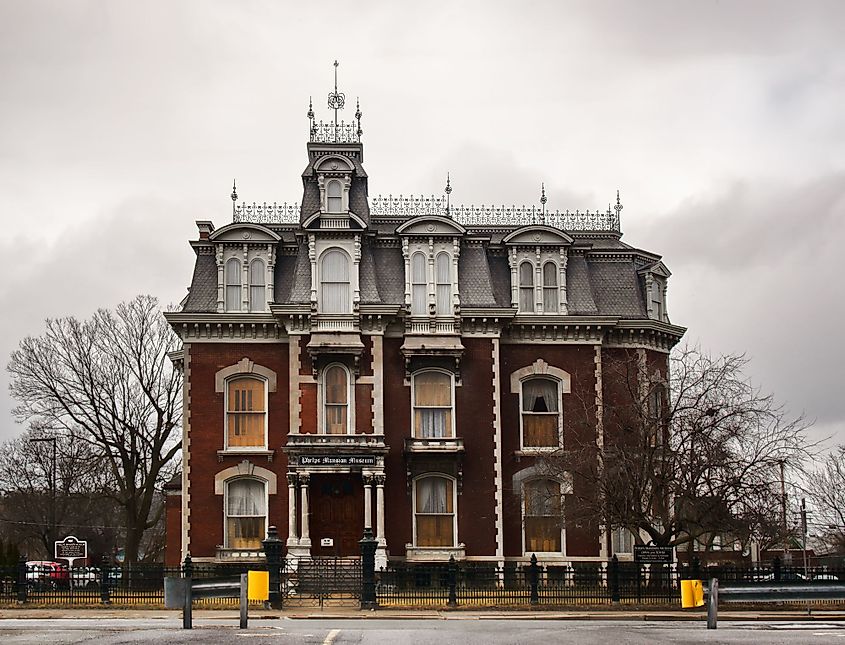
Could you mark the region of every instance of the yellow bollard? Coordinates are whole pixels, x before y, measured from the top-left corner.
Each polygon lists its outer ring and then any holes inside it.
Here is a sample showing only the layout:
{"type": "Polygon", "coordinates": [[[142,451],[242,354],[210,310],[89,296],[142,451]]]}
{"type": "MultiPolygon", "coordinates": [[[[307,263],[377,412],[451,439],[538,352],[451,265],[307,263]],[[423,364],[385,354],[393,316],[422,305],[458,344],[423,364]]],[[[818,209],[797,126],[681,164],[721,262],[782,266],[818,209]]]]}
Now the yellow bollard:
{"type": "Polygon", "coordinates": [[[703,584],[701,580],[681,580],[681,602],[682,608],[687,608],[700,607],[704,605],[704,601],[703,584]]]}
{"type": "Polygon", "coordinates": [[[269,599],[269,572],[265,571],[256,571],[250,570],[248,573],[248,599],[251,601],[265,601],[269,599]]]}

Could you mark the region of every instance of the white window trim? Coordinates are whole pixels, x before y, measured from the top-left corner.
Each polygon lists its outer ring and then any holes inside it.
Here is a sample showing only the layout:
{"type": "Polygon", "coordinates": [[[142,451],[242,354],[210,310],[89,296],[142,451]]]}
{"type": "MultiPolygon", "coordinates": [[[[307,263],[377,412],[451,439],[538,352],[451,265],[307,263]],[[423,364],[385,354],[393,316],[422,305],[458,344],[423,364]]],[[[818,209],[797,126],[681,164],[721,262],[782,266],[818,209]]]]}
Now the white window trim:
{"type": "Polygon", "coordinates": [[[571,377],[569,373],[559,368],[551,366],[542,359],[537,359],[533,364],[519,369],[511,373],[511,393],[518,394],[518,408],[520,432],[520,450],[526,454],[551,452],[564,447],[565,430],[564,425],[564,414],[565,408],[563,395],[571,393],[571,377]],[[526,447],[524,443],[522,399],[523,395],[522,390],[524,381],[535,378],[545,378],[558,382],[558,417],[559,445],[555,447],[526,447]]]}
{"type": "Polygon", "coordinates": [[[355,385],[352,373],[347,366],[342,363],[337,362],[326,365],[322,370],[320,375],[318,393],[319,391],[318,412],[318,433],[327,437],[336,436],[343,436],[357,434],[355,415],[355,385]],[[326,399],[325,390],[325,375],[330,368],[337,366],[341,367],[346,374],[347,380],[347,429],[346,433],[338,435],[333,435],[326,432],[325,421],[325,403],[326,399]]]}
{"type": "Polygon", "coordinates": [[[460,301],[458,278],[458,261],[460,253],[459,238],[436,238],[432,237],[426,240],[418,239],[410,240],[404,239],[402,245],[405,270],[405,298],[407,312],[410,318],[416,321],[435,319],[442,321],[453,320],[457,317],[455,310],[460,301]],[[413,304],[412,257],[419,252],[424,257],[425,293],[425,310],[421,313],[413,312],[413,304]],[[444,253],[448,259],[448,271],[450,288],[448,310],[444,313],[437,308],[437,257],[444,253]]]}
{"type": "Polygon", "coordinates": [[[510,249],[508,258],[511,277],[511,306],[515,308],[519,316],[544,315],[554,316],[567,315],[568,311],[566,267],[568,263],[568,257],[565,247],[549,246],[542,246],[530,247],[521,245],[510,249]],[[555,267],[557,298],[557,311],[545,311],[544,280],[543,268],[550,263],[555,267]],[[527,311],[521,308],[521,291],[520,268],[525,262],[531,266],[533,278],[533,311],[527,311]]]}
{"type": "MultiPolygon", "coordinates": [[[[436,368],[425,368],[413,372],[411,376],[411,437],[415,439],[437,440],[439,438],[433,437],[427,438],[421,437],[417,437],[415,425],[416,393],[415,386],[415,380],[417,376],[424,373],[435,372],[447,375],[450,379],[451,403],[450,426],[451,434],[443,437],[443,440],[456,438],[456,411],[455,388],[455,374],[447,370],[436,368]]],[[[444,407],[439,407],[436,409],[447,409],[444,407]]],[[[430,409],[433,406],[423,406],[430,409]]]]}
{"type": "Polygon", "coordinates": [[[268,449],[268,434],[269,392],[268,381],[265,377],[255,374],[235,374],[226,378],[224,382],[224,450],[227,452],[248,453],[268,449]],[[265,409],[263,413],[263,424],[264,428],[263,439],[263,444],[259,446],[229,446],[228,424],[230,411],[228,402],[230,382],[241,378],[256,380],[262,382],[264,389],[264,395],[265,409]]]}
{"type": "Polygon", "coordinates": [[[341,246],[333,245],[323,248],[316,259],[317,274],[317,291],[318,313],[325,313],[329,316],[347,316],[352,315],[358,287],[355,275],[357,272],[357,263],[353,262],[353,258],[347,249],[341,246]],[[348,301],[346,307],[347,311],[329,313],[325,311],[323,300],[323,262],[327,254],[334,251],[340,252],[345,255],[348,262],[348,301]]]}
{"type": "Polygon", "coordinates": [[[269,394],[277,392],[277,375],[275,371],[255,363],[245,356],[238,363],[226,367],[215,373],[215,392],[223,395],[223,430],[224,452],[230,452],[245,453],[263,451],[267,451],[269,428],[269,409],[270,405],[269,394]],[[241,376],[252,376],[265,381],[265,436],[264,447],[236,447],[228,448],[228,381],[241,376]]]}
{"type": "Polygon", "coordinates": [[[536,267],[533,262],[527,259],[524,259],[518,263],[517,269],[518,289],[518,296],[517,304],[519,313],[528,314],[534,314],[538,312],[537,293],[537,272],[536,267]],[[522,292],[530,288],[533,294],[532,309],[529,311],[522,308],[522,292]],[[523,266],[527,266],[531,268],[531,274],[532,280],[531,285],[523,285],[521,275],[523,266]]]}
{"type": "Polygon", "coordinates": [[[224,261],[224,310],[227,312],[237,312],[242,311],[243,305],[242,301],[243,283],[243,263],[238,257],[230,257],[224,261]],[[237,308],[233,308],[229,307],[229,289],[237,286],[239,293],[238,304],[237,308]],[[238,277],[238,284],[230,283],[229,278],[230,276],[229,267],[236,263],[238,267],[236,273],[238,277]]]}
{"type": "MultiPolygon", "coordinates": [[[[264,501],[265,511],[264,515],[265,523],[264,527],[265,531],[264,539],[266,539],[269,526],[269,482],[265,479],[260,477],[245,475],[247,476],[237,476],[227,479],[223,484],[224,493],[223,494],[223,545],[225,549],[234,549],[229,546],[228,525],[228,507],[229,485],[234,482],[245,480],[258,481],[264,486],[264,501]]],[[[259,550],[264,547],[258,547],[259,550]]],[[[245,549],[250,551],[253,549],[245,549]]]]}
{"type": "Polygon", "coordinates": [[[268,264],[264,258],[260,257],[254,257],[249,261],[248,282],[249,296],[248,311],[252,313],[258,313],[267,311],[267,266],[268,264]],[[253,271],[253,266],[260,261],[262,266],[262,275],[263,283],[260,285],[253,285],[252,277],[253,271]],[[253,308],[254,305],[252,295],[254,287],[261,287],[262,293],[261,300],[258,308],[253,308]]]}
{"type": "Polygon", "coordinates": [[[561,381],[559,378],[547,375],[532,375],[523,378],[520,382],[519,397],[520,433],[520,447],[523,452],[551,452],[560,449],[563,444],[563,426],[564,416],[561,381]],[[525,383],[532,380],[545,380],[555,383],[557,391],[557,395],[558,411],[557,416],[558,446],[526,446],[524,438],[524,420],[523,415],[527,412],[532,415],[532,412],[523,410],[523,391],[525,383]]]}
{"type": "Polygon", "coordinates": [[[428,549],[453,549],[458,547],[461,543],[458,537],[458,505],[457,480],[453,477],[444,473],[435,472],[421,474],[413,479],[412,494],[412,532],[413,546],[417,548],[428,549]],[[419,546],[417,539],[417,485],[419,481],[428,478],[440,478],[448,480],[452,482],[453,522],[453,545],[437,547],[419,546]]]}

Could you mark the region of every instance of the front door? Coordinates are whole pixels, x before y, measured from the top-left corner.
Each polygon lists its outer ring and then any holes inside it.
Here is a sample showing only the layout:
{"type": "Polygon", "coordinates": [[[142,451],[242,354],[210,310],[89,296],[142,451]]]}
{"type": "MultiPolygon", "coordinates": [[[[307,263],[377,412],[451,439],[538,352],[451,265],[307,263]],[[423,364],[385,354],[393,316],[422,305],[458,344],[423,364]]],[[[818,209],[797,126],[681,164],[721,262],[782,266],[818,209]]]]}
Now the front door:
{"type": "Polygon", "coordinates": [[[363,532],[363,486],[360,474],[351,473],[347,474],[311,474],[311,516],[309,529],[312,542],[312,556],[360,556],[360,542],[363,532]],[[332,540],[332,546],[320,546],[326,537],[332,540]]]}

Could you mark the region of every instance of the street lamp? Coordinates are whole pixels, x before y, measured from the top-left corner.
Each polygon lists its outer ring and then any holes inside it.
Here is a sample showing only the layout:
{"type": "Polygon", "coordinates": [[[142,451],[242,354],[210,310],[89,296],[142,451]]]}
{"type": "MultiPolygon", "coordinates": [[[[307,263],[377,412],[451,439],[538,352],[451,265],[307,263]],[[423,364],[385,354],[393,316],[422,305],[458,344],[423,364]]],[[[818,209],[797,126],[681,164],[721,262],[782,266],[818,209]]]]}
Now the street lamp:
{"type": "Polygon", "coordinates": [[[43,442],[52,442],[51,478],[50,476],[50,533],[48,541],[48,552],[50,549],[50,545],[56,540],[56,490],[57,486],[56,475],[57,455],[56,457],[57,445],[57,438],[54,436],[50,437],[29,438],[29,441],[34,443],[43,442]]]}

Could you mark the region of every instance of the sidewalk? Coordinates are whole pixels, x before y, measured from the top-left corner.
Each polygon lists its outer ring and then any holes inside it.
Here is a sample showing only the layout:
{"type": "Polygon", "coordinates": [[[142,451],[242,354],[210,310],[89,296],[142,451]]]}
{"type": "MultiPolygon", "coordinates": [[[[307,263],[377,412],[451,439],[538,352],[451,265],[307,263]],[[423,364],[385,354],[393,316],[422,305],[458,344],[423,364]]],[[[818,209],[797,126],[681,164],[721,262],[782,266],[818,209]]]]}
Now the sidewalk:
{"type": "MultiPolygon", "coordinates": [[[[361,610],[356,608],[328,607],[286,609],[282,611],[259,609],[249,611],[250,620],[348,620],[353,619],[400,620],[404,619],[459,620],[491,620],[496,619],[519,620],[695,621],[706,621],[705,610],[645,610],[641,609],[529,611],[523,610],[506,611],[498,610],[420,610],[398,609],[361,610]]],[[[182,617],[179,610],[132,609],[32,609],[0,609],[0,619],[170,619],[182,617]]],[[[737,611],[721,609],[719,613],[719,621],[845,621],[845,608],[838,610],[814,610],[809,616],[805,610],[737,611]]],[[[211,610],[193,609],[193,619],[238,620],[238,610],[211,610]]]]}

